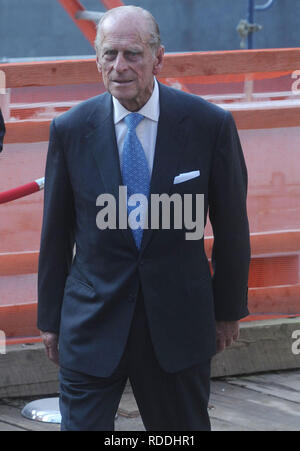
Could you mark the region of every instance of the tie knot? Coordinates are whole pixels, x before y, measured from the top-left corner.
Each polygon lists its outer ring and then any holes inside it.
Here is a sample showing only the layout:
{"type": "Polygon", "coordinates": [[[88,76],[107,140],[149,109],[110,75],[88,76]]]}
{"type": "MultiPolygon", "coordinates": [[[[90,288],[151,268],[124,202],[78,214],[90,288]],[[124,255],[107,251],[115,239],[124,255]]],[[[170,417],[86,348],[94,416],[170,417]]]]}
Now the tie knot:
{"type": "Polygon", "coordinates": [[[135,130],[136,128],[142,120],[143,120],[144,116],[138,113],[131,113],[124,118],[126,119],[124,119],[127,126],[130,131],[135,130]]]}

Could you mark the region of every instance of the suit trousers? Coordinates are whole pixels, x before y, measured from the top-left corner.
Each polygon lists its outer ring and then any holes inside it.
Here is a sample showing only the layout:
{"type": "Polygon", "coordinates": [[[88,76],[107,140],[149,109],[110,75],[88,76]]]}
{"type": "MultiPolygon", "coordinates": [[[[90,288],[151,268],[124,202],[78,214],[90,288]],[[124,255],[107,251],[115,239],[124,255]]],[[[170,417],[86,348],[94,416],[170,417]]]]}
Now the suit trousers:
{"type": "Polygon", "coordinates": [[[117,368],[110,377],[103,378],[92,376],[61,367],[59,375],[60,381],[60,407],[62,418],[61,431],[114,431],[115,417],[128,377],[134,394],[144,426],[147,431],[210,431],[210,422],[208,412],[208,403],[210,391],[210,361],[196,365],[176,373],[167,373],[160,366],[155,355],[148,326],[142,293],[140,289],[128,338],[123,355],[117,368]]]}

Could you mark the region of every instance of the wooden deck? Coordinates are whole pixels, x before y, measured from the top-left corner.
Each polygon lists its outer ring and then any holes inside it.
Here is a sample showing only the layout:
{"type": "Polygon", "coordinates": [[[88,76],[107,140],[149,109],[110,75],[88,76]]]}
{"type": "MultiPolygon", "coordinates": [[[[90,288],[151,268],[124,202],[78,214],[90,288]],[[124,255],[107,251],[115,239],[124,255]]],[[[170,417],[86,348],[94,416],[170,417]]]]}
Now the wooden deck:
{"type": "MultiPolygon", "coordinates": [[[[210,403],[210,413],[213,431],[300,431],[300,369],[291,371],[277,372],[260,374],[242,377],[216,379],[212,380],[212,389],[210,403]]],[[[59,426],[31,421],[23,418],[21,414],[22,407],[34,398],[26,399],[0,399],[0,431],[59,431],[59,426]]],[[[119,414],[115,424],[116,431],[145,431],[130,386],[127,386],[120,403],[119,414]]]]}

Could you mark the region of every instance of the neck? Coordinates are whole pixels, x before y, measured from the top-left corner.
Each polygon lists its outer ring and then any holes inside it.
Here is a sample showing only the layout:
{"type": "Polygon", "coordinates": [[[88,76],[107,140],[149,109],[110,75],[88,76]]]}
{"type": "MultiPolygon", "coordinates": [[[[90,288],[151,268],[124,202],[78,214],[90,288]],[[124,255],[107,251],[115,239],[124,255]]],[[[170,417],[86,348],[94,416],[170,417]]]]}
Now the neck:
{"type": "Polygon", "coordinates": [[[131,99],[118,99],[118,100],[122,106],[124,106],[128,111],[135,112],[139,111],[149,100],[154,90],[154,81],[153,79],[153,84],[151,88],[150,88],[145,92],[144,92],[142,96],[131,99]]]}

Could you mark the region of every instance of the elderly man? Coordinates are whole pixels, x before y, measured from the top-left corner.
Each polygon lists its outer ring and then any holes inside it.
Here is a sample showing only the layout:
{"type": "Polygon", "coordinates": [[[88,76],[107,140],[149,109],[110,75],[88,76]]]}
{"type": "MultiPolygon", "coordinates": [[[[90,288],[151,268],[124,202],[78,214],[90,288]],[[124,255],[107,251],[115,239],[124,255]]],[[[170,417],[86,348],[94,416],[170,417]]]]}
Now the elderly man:
{"type": "MultiPolygon", "coordinates": [[[[84,102],[54,120],[52,124],[46,170],[45,201],[39,267],[39,296],[38,325],[42,333],[49,358],[60,365],[60,405],[62,417],[62,430],[113,430],[115,416],[126,382],[129,378],[146,430],[167,431],[211,430],[207,408],[210,385],[210,361],[216,351],[231,345],[238,335],[238,321],[247,315],[247,287],[249,260],[249,232],[246,208],[247,172],[237,132],[231,114],[199,98],[159,84],[156,79],[162,68],[164,52],[156,22],[150,13],[138,7],[127,6],[111,10],[104,15],[99,25],[96,42],[97,64],[108,92],[84,102]],[[143,210],[145,203],[133,202],[137,195],[146,200],[162,194],[179,197],[204,195],[203,216],[206,220],[208,209],[214,233],[213,270],[212,276],[204,249],[203,236],[188,240],[186,223],[180,229],[171,219],[169,228],[162,227],[168,213],[162,207],[156,227],[148,227],[145,221],[151,214],[151,209],[143,210]],[[116,218],[103,227],[97,219],[104,212],[111,217],[107,202],[114,198],[118,207],[125,199],[119,187],[127,188],[125,216],[130,226],[124,227],[124,209],[115,207],[116,218]],[[106,203],[101,200],[102,195],[108,195],[106,203]]],[[[189,205],[193,214],[198,203],[193,199],[189,205]]]]}

